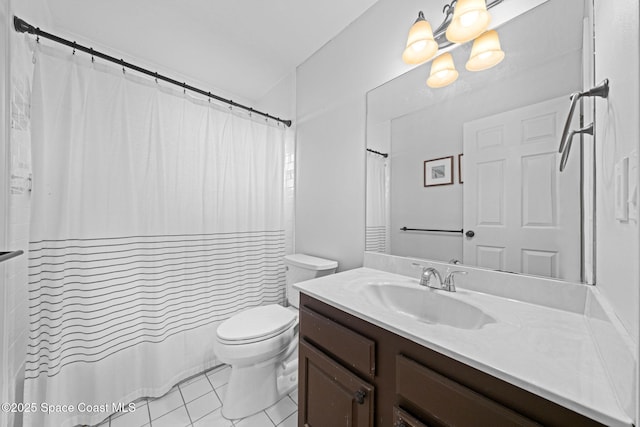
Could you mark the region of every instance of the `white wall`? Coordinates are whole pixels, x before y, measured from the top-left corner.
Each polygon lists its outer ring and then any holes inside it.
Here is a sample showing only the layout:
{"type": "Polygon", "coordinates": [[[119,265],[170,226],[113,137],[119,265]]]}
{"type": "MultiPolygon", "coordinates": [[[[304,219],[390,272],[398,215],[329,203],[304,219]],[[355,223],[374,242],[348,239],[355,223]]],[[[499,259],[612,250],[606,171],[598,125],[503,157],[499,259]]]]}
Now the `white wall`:
{"type": "Polygon", "coordinates": [[[397,2],[390,0],[380,0],[357,20],[297,68],[297,137],[296,251],[338,260],[340,271],[361,266],[364,247],[365,213],[364,187],[365,173],[365,146],[366,92],[409,69],[400,59],[408,29],[421,9],[429,16],[441,17],[440,5],[416,0],[397,2]]]}
{"type": "Polygon", "coordinates": [[[290,74],[286,76],[276,85],[272,88],[261,98],[255,101],[254,108],[263,110],[274,116],[293,121],[295,117],[296,85],[296,75],[294,69],[290,74]]]}
{"type": "Polygon", "coordinates": [[[608,100],[596,99],[596,240],[597,244],[596,265],[596,277],[597,285],[604,295],[610,300],[622,322],[634,340],[638,344],[640,283],[639,262],[640,257],[638,223],[634,221],[620,222],[615,219],[615,202],[614,169],[616,162],[640,148],[640,111],[639,20],[640,14],[638,0],[619,0],[615,1],[595,0],[595,49],[596,53],[595,74],[596,83],[607,77],[610,81],[610,91],[608,100]]]}
{"type": "MultiPolygon", "coordinates": [[[[602,0],[595,0],[595,81],[599,82],[606,77],[610,80],[610,91],[608,100],[596,99],[596,126],[595,131],[596,153],[596,279],[598,287],[611,304],[622,323],[636,344],[636,359],[635,374],[636,396],[640,396],[640,373],[638,367],[638,347],[640,343],[640,274],[639,269],[640,249],[638,221],[617,221],[615,214],[615,196],[614,172],[616,163],[640,149],[640,9],[637,0],[621,0],[613,2],[602,0]]],[[[640,403],[636,402],[636,423],[640,416],[640,403]]],[[[629,182],[630,188],[640,185],[636,176],[634,181],[629,182]]]]}

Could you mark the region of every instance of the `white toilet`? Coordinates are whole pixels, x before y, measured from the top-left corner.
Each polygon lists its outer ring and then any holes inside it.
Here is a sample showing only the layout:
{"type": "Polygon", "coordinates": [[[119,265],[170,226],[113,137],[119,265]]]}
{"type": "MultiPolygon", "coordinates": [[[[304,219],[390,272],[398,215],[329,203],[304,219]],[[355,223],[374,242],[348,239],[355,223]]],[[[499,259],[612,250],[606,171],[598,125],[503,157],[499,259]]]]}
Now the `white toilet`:
{"type": "Polygon", "coordinates": [[[252,308],[239,313],[226,320],[218,327],[216,335],[216,353],[220,361],[231,365],[231,372],[223,402],[222,413],[225,418],[232,419],[243,418],[268,408],[297,386],[298,351],[298,319],[299,291],[292,289],[292,284],[334,273],[338,265],[336,261],[327,260],[302,254],[285,255],[287,296],[290,306],[286,308],[278,304],[274,304],[252,308]]]}

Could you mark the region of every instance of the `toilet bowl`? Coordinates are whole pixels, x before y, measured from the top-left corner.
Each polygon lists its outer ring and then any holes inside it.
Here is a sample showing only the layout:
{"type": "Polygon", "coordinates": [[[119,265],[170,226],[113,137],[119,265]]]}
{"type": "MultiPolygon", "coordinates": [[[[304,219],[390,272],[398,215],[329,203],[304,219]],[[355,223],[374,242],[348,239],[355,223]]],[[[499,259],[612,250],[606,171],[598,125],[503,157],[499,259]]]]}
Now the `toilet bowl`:
{"type": "Polygon", "coordinates": [[[216,334],[216,353],[219,360],[231,366],[231,372],[222,407],[222,415],[229,419],[243,418],[268,408],[294,389],[297,385],[298,351],[298,312],[299,292],[291,287],[295,283],[334,273],[337,267],[337,262],[301,254],[285,255],[287,295],[290,306],[286,307],[276,304],[255,307],[241,312],[224,321],[218,328],[216,334]]]}

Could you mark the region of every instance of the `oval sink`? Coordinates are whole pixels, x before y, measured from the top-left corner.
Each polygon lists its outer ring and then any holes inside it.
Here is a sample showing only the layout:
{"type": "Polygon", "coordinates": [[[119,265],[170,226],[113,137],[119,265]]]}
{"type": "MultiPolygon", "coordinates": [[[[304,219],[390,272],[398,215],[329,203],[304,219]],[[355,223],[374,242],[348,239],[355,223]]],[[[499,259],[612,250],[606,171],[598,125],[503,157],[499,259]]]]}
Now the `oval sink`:
{"type": "Polygon", "coordinates": [[[479,329],[490,323],[495,323],[495,319],[476,307],[472,305],[445,295],[443,291],[435,290],[424,287],[411,287],[388,283],[383,284],[368,284],[363,287],[363,297],[373,304],[378,305],[383,308],[390,309],[429,324],[441,324],[464,329],[479,329]]]}

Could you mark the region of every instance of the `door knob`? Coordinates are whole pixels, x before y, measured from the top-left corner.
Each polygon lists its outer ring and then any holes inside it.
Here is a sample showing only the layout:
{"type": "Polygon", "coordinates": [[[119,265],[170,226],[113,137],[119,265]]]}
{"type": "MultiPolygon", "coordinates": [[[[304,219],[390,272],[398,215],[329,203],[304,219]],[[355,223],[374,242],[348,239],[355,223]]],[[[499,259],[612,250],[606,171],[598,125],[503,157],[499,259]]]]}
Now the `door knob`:
{"type": "Polygon", "coordinates": [[[471,238],[475,236],[475,232],[473,230],[469,230],[464,234],[469,238],[471,238]]]}

